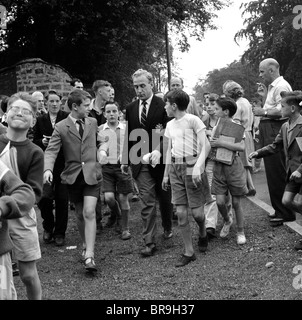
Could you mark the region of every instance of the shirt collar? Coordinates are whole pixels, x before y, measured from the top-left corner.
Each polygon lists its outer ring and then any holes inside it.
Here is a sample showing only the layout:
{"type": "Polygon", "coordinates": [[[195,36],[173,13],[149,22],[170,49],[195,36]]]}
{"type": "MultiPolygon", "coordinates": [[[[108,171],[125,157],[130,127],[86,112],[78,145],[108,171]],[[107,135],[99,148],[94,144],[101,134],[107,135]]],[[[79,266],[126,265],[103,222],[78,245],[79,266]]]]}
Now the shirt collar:
{"type": "MultiPolygon", "coordinates": [[[[146,100],[145,101],[147,102],[147,106],[149,107],[151,103],[152,97],[153,99],[153,94],[146,100]]],[[[140,105],[142,105],[143,100],[140,100],[140,105]]]]}
{"type": "Polygon", "coordinates": [[[75,121],[80,120],[84,125],[85,121],[84,119],[77,119],[71,116],[71,114],[69,114],[70,119],[72,120],[75,125],[76,123],[77,122],[75,121]]]}
{"type": "MultiPolygon", "coordinates": [[[[91,104],[91,109],[96,111],[96,112],[98,115],[102,113],[101,112],[98,107],[97,107],[95,103],[96,99],[92,99],[91,104]]],[[[102,107],[101,110],[104,110],[104,107],[102,107]]]]}
{"type": "Polygon", "coordinates": [[[280,76],[274,80],[270,85],[272,87],[276,86],[279,82],[283,80],[283,76],[280,76]]]}
{"type": "Polygon", "coordinates": [[[302,124],[302,116],[300,115],[296,120],[295,122],[291,123],[290,124],[288,120],[287,124],[287,127],[289,131],[293,130],[296,126],[302,124]]]}
{"type": "MultiPolygon", "coordinates": [[[[119,122],[116,128],[117,129],[124,129],[125,125],[126,124],[122,124],[124,123],[119,122]]],[[[105,130],[107,129],[111,129],[108,124],[107,122],[105,123],[104,124],[102,129],[105,130]]]]}

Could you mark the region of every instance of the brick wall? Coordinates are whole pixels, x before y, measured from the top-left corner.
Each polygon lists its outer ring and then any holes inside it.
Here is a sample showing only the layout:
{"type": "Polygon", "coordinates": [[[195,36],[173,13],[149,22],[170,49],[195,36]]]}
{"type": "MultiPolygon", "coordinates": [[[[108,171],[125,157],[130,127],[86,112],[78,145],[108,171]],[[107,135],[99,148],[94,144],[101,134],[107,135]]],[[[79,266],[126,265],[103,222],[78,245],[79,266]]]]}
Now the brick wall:
{"type": "Polygon", "coordinates": [[[48,63],[38,58],[29,59],[23,60],[12,66],[6,68],[0,69],[0,94],[10,95],[18,91],[25,91],[31,94],[35,91],[41,91],[44,95],[49,89],[54,89],[64,97],[66,97],[72,88],[69,83],[72,78],[70,74],[60,66],[58,65],[48,63]]]}

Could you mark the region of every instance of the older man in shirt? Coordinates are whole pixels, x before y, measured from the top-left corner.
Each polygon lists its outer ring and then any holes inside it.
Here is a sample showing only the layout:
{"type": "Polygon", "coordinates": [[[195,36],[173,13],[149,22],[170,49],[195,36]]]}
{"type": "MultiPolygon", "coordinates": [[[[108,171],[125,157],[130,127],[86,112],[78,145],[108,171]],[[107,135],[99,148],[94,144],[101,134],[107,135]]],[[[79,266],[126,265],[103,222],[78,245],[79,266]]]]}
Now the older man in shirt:
{"type": "MultiPolygon", "coordinates": [[[[287,121],[287,118],[281,118],[281,97],[280,93],[283,91],[291,91],[292,89],[289,83],[280,75],[279,64],[275,59],[267,58],[260,62],[259,67],[259,75],[264,83],[258,84],[258,94],[263,97],[263,108],[257,107],[253,108],[254,115],[260,117],[260,122],[259,127],[261,148],[273,142],[283,123],[287,121]]],[[[285,156],[283,151],[269,157],[264,158],[265,169],[271,203],[276,213],[271,217],[270,222],[272,226],[282,225],[284,221],[295,221],[295,213],[286,208],[282,204],[282,197],[286,183],[286,177],[285,156]]]]}

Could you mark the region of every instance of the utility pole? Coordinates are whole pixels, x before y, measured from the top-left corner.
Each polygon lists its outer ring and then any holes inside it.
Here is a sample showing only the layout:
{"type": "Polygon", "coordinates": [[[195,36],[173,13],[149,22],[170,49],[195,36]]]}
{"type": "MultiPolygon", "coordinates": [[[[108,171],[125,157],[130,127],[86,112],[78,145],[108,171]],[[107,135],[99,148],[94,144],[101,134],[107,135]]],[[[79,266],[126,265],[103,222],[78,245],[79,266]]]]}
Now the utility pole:
{"type": "Polygon", "coordinates": [[[165,26],[165,35],[166,51],[167,65],[168,81],[168,89],[170,90],[171,73],[170,60],[170,53],[169,46],[168,29],[168,23],[166,23],[165,26]]]}

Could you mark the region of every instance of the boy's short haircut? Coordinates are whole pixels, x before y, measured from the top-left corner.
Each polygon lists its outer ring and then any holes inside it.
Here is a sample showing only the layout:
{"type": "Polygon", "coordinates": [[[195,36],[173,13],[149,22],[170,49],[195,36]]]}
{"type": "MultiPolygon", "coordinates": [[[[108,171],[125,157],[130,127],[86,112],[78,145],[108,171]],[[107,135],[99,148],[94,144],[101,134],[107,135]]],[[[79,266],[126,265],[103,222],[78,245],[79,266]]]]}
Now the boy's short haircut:
{"type": "Polygon", "coordinates": [[[209,95],[209,99],[208,97],[209,101],[216,101],[219,97],[219,95],[215,93],[210,93],[209,95]]]}
{"type": "Polygon", "coordinates": [[[17,92],[10,97],[7,104],[7,111],[8,111],[13,103],[17,100],[22,100],[28,103],[30,106],[35,117],[37,110],[37,105],[35,100],[31,95],[26,92],[17,92]]]}
{"type": "Polygon", "coordinates": [[[84,90],[78,89],[74,89],[76,90],[71,91],[68,96],[67,103],[68,106],[71,111],[72,109],[72,104],[74,103],[78,106],[86,99],[92,99],[91,95],[88,92],[84,90]]]}
{"type": "Polygon", "coordinates": [[[180,111],[185,111],[187,108],[190,101],[189,95],[187,93],[180,89],[176,89],[178,90],[171,90],[165,94],[164,99],[165,102],[168,101],[172,104],[175,103],[180,111]]]}
{"type": "Polygon", "coordinates": [[[237,106],[235,101],[231,98],[225,97],[221,97],[217,99],[216,102],[222,109],[223,111],[225,110],[229,110],[229,117],[233,117],[237,110],[237,106]]]}
{"type": "Polygon", "coordinates": [[[298,91],[298,90],[296,91],[292,91],[286,92],[288,91],[282,91],[280,94],[281,98],[289,105],[294,105],[300,108],[302,108],[302,105],[299,104],[302,102],[302,91],[298,91]]]}
{"type": "Polygon", "coordinates": [[[113,105],[117,106],[118,111],[120,111],[120,106],[119,105],[116,101],[112,101],[114,102],[107,101],[105,104],[104,110],[106,110],[106,106],[109,105],[113,105]]]}
{"type": "Polygon", "coordinates": [[[111,83],[105,80],[97,80],[93,82],[92,89],[95,94],[99,88],[102,87],[107,86],[112,87],[111,83]]]}
{"type": "Polygon", "coordinates": [[[61,101],[62,98],[63,97],[54,90],[50,90],[46,93],[45,98],[45,100],[48,101],[49,97],[49,95],[53,94],[58,96],[60,99],[61,101]]]}

